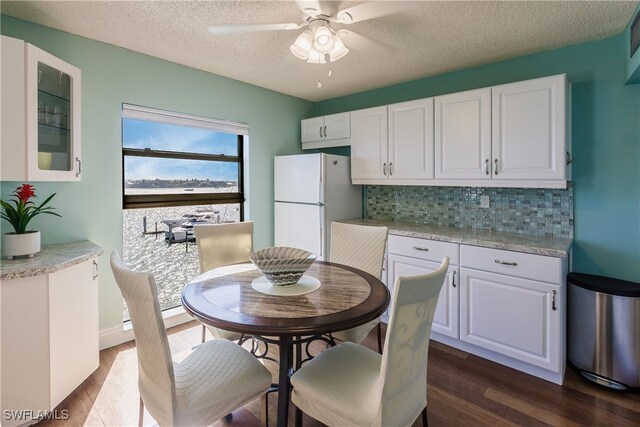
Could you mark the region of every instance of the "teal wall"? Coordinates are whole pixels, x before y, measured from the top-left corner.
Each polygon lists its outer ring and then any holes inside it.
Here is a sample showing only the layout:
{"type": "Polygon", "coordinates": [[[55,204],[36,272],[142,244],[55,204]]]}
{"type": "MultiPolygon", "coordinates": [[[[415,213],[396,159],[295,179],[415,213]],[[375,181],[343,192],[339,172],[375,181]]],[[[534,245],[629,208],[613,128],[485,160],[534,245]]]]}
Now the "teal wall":
{"type": "Polygon", "coordinates": [[[353,110],[556,74],[566,73],[572,85],[572,107],[573,151],[576,161],[573,166],[575,226],[574,271],[604,275],[640,282],[640,84],[625,85],[623,42],[621,35],[598,41],[581,44],[392,86],[320,102],[315,105],[313,116],[353,110]]]}
{"type": "MultiPolygon", "coordinates": [[[[255,221],[255,247],[271,246],[273,239],[273,159],[275,155],[300,153],[300,118],[310,116],[312,103],[226,78],[56,30],[2,15],[0,29],[2,34],[25,40],[82,69],[82,141],[83,177],[80,183],[35,183],[38,193],[43,197],[54,192],[58,193],[51,203],[63,217],[41,216],[33,220],[34,228],[41,230],[44,243],[58,243],[88,239],[103,247],[106,254],[100,258],[100,328],[104,329],[122,323],[122,300],[108,265],[108,257],[112,250],[122,251],[121,172],[121,106],[123,102],[245,123],[249,124],[248,180],[246,187],[248,198],[246,217],[255,221]]],[[[19,183],[2,182],[1,192],[4,199],[19,183]]],[[[3,231],[7,231],[8,225],[2,220],[3,231]]]]}

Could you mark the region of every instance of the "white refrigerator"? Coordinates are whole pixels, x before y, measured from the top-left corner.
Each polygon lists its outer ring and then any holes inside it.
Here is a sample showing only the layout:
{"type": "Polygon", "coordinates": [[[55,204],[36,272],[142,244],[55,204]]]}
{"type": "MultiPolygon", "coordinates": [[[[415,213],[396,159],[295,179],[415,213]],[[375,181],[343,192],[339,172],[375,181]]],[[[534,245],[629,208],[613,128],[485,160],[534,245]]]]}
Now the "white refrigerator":
{"type": "Polygon", "coordinates": [[[307,250],[317,255],[319,260],[329,260],[330,236],[331,221],[358,218],[362,216],[362,187],[351,184],[350,163],[349,157],[318,153],[275,157],[274,197],[275,201],[275,246],[295,247],[307,250]]]}

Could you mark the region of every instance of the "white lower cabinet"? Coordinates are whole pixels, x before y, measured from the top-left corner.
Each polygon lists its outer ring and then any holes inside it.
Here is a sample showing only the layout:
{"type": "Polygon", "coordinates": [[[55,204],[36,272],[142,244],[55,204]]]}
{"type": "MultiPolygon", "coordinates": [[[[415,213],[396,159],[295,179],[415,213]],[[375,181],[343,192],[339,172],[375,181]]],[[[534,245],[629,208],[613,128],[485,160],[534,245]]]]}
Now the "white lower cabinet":
{"type": "Polygon", "coordinates": [[[562,385],[565,368],[565,279],[568,268],[568,258],[559,258],[394,235],[390,235],[388,243],[387,282],[392,294],[396,277],[424,274],[436,270],[445,256],[450,257],[450,266],[438,302],[432,328],[431,339],[562,385]]]}
{"type": "Polygon", "coordinates": [[[546,283],[465,268],[461,268],[460,299],[460,340],[479,346],[536,366],[555,371],[559,370],[560,326],[561,322],[559,309],[560,286],[546,283]]]}
{"type": "MultiPolygon", "coordinates": [[[[440,293],[439,299],[433,321],[432,330],[457,339],[459,335],[459,267],[454,265],[450,265],[444,284],[440,293]]],[[[389,254],[388,259],[389,274],[395,278],[402,276],[410,276],[426,274],[437,270],[441,263],[422,260],[394,254],[389,254]]],[[[389,287],[391,293],[393,290],[393,282],[389,282],[389,287]]]]}
{"type": "MultiPolygon", "coordinates": [[[[99,366],[98,288],[96,258],[47,274],[1,281],[1,382],[1,412],[20,410],[31,411],[34,417],[52,410],[86,379],[99,366]]],[[[3,419],[2,426],[11,426],[37,422],[29,419],[14,420],[3,419]]]]}

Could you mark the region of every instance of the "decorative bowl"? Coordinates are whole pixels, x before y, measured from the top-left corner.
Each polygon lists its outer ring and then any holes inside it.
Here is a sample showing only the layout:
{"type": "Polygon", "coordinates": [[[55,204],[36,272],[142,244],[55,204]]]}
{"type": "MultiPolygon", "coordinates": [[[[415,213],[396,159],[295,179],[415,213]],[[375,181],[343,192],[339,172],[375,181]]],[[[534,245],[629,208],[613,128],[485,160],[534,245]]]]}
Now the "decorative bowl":
{"type": "Polygon", "coordinates": [[[291,285],[297,283],[306,271],[316,259],[316,255],[308,251],[302,249],[287,247],[270,247],[254,252],[250,257],[251,262],[262,272],[272,285],[277,286],[291,285]]]}

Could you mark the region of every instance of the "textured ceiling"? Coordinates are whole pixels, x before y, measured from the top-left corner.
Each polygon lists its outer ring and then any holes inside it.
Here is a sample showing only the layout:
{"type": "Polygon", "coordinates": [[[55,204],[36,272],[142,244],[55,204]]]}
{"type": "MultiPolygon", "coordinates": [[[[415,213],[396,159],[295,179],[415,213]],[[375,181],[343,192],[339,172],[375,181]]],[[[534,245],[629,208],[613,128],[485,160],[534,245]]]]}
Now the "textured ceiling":
{"type": "MultiPolygon", "coordinates": [[[[369,38],[382,42],[391,48],[384,48],[351,36],[344,40],[350,51],[343,59],[331,64],[308,64],[291,55],[289,48],[301,30],[224,35],[209,34],[206,27],[211,24],[270,23],[302,22],[302,14],[293,1],[1,1],[0,11],[4,14],[221,75],[308,100],[317,101],[523,55],[619,34],[629,21],[638,1],[528,1],[494,2],[489,1],[449,2],[423,1],[411,2],[409,10],[392,15],[349,25],[333,24],[334,29],[347,28],[369,38]],[[318,80],[322,80],[323,88],[317,88],[318,80]],[[333,76],[327,76],[330,68],[333,76]]],[[[342,2],[341,10],[362,2],[342,2]]]]}

